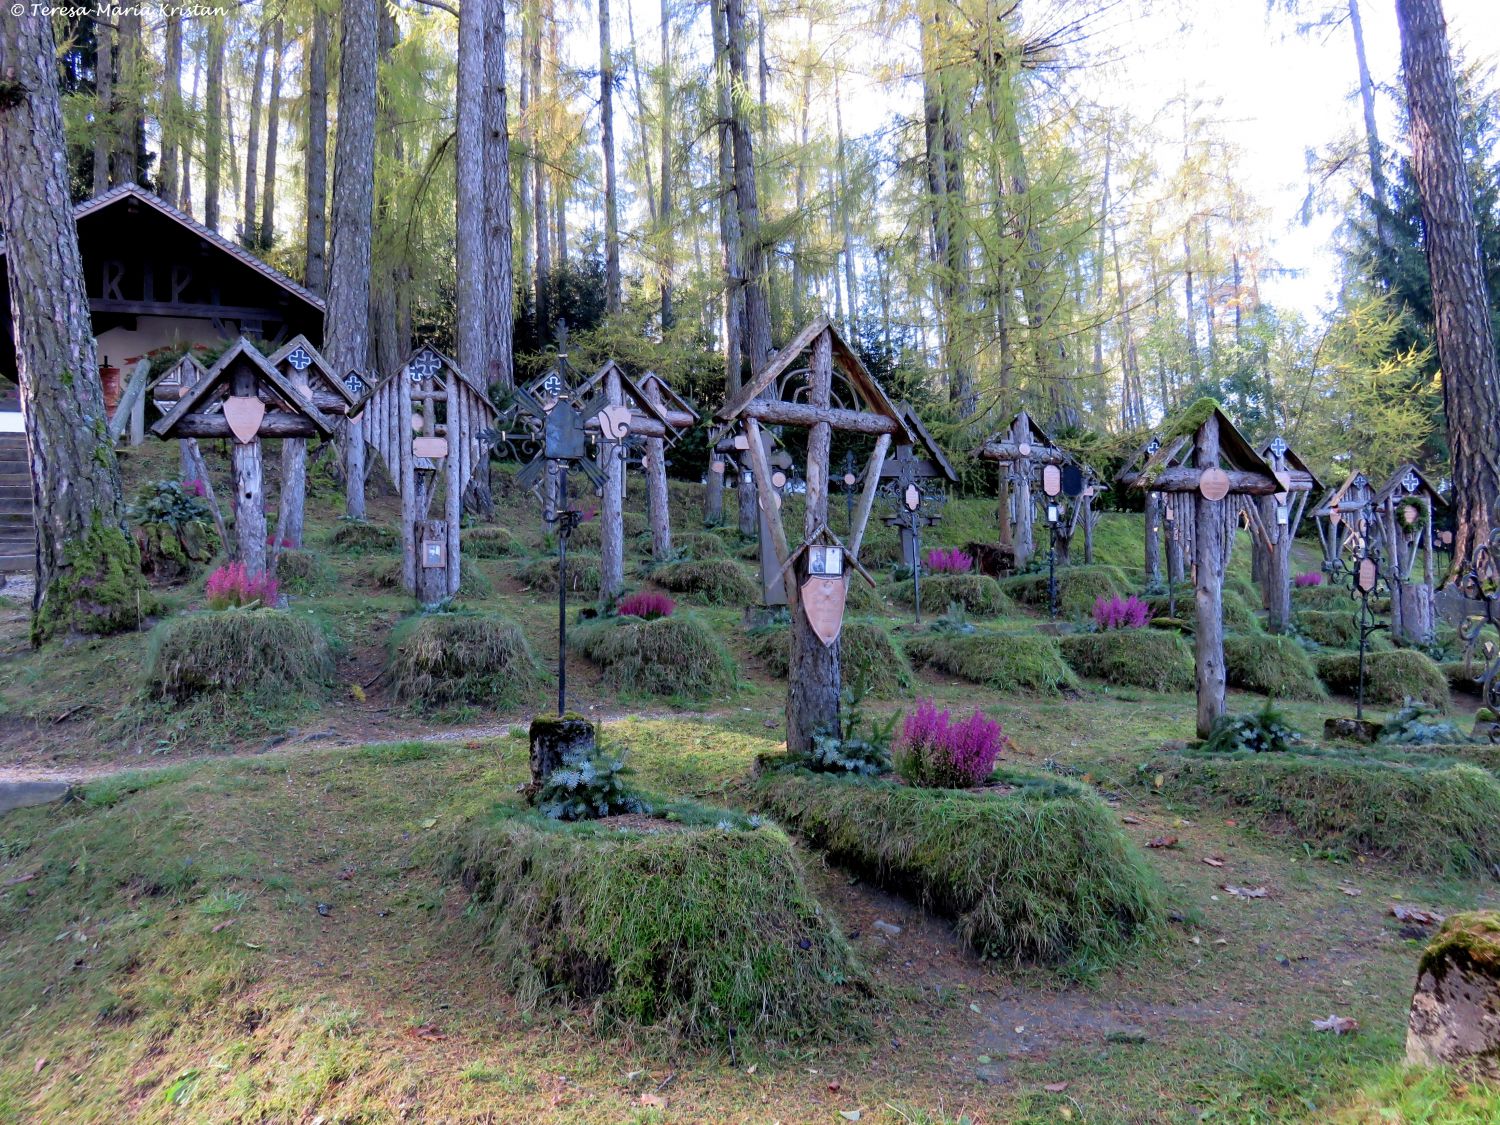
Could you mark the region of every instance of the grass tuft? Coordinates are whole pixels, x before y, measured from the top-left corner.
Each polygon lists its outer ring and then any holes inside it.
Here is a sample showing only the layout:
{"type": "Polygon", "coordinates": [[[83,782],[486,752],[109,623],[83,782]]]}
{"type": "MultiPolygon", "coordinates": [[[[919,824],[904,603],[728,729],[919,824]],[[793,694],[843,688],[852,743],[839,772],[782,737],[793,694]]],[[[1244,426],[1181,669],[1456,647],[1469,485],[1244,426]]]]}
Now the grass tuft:
{"type": "MultiPolygon", "coordinates": [[[[570,550],[567,561],[567,579],[569,592],[596,595],[600,588],[601,579],[599,556],[574,552],[570,550]]],[[[559,586],[559,560],[554,553],[537,557],[521,567],[517,575],[519,581],[534,591],[545,593],[557,593],[559,586]]]]}
{"type": "Polygon", "coordinates": [[[1006,792],[923,789],[880,780],[831,778],[792,769],[773,770],[756,782],[756,797],[763,807],[837,859],[874,875],[882,885],[910,894],[926,907],[956,919],[959,936],[984,957],[1013,962],[1070,963],[1087,969],[1112,960],[1162,913],[1158,880],[1099,798],[1075,783],[1009,773],[1002,767],[997,780],[1014,788],[1006,792]]]}
{"type": "MultiPolygon", "coordinates": [[[[1451,702],[1447,680],[1442,669],[1423,653],[1408,648],[1366,653],[1366,701],[1399,704],[1408,699],[1419,699],[1446,712],[1451,702]]],[[[1353,696],[1358,690],[1359,658],[1357,653],[1323,655],[1316,660],[1317,673],[1330,690],[1353,696]]]]}
{"type": "Polygon", "coordinates": [[[1280,699],[1318,699],[1326,694],[1306,651],[1291,637],[1257,633],[1225,636],[1224,641],[1226,680],[1230,686],[1280,699]]]}
{"type": "Polygon", "coordinates": [[[541,676],[521,627],[508,617],[492,613],[443,613],[412,617],[393,633],[388,669],[396,698],[420,707],[457,703],[483,704],[500,710],[518,705],[541,682],[541,676]]]}
{"type": "Polygon", "coordinates": [[[182,702],[204,694],[223,692],[259,696],[284,695],[302,696],[319,694],[333,674],[333,659],[328,640],[315,620],[308,615],[268,609],[207,611],[172,619],[157,626],[151,636],[147,665],[147,688],[154,698],[182,702]]]}
{"type": "Polygon", "coordinates": [[[317,554],[308,550],[286,549],[281,552],[276,565],[276,578],[280,590],[285,593],[304,596],[320,592],[329,586],[335,578],[331,567],[317,554]]]}
{"type": "Polygon", "coordinates": [[[724,557],[671,563],[653,570],[650,576],[651,581],[672,592],[697,598],[711,605],[726,606],[746,606],[760,601],[760,586],[738,562],[724,557]]]}
{"type": "Polygon", "coordinates": [[[348,555],[363,555],[372,553],[399,552],[401,548],[400,535],[396,528],[359,521],[341,521],[331,536],[331,547],[337,553],[348,555]]]}
{"type": "Polygon", "coordinates": [[[1076,676],[1064,660],[1056,638],[1040,634],[980,631],[969,634],[931,633],[913,637],[905,642],[906,653],[914,662],[1001,691],[1055,691],[1076,685],[1076,676]]]}
{"type": "MultiPolygon", "coordinates": [[[[993,616],[1002,615],[1012,611],[1013,606],[996,579],[978,574],[935,574],[923,576],[921,583],[923,612],[931,614],[943,614],[953,602],[962,605],[966,613],[977,616],[993,616]]],[[[900,605],[911,606],[914,600],[912,581],[907,579],[885,587],[892,599],[900,605]]]]}
{"type": "MultiPolygon", "coordinates": [[[[883,622],[852,620],[844,624],[840,637],[840,660],[842,679],[847,686],[862,682],[871,694],[888,696],[904,694],[911,691],[914,681],[909,662],[883,622]]],[[[785,680],[789,673],[790,653],[790,630],[786,625],[757,632],[750,637],[751,652],[774,678],[785,680]]]]}
{"type": "Polygon", "coordinates": [[[1193,690],[1194,684],[1193,656],[1188,645],[1178,633],[1156,629],[1124,629],[1095,633],[1072,634],[1059,637],[1058,642],[1063,658],[1078,675],[1119,685],[1141,687],[1160,692],[1193,690]]]}
{"type": "Polygon", "coordinates": [[[631,693],[698,698],[722,695],[732,691],[737,680],[734,662],[719,638],[690,613],[679,612],[672,616],[648,620],[630,617],[606,617],[586,624],[574,634],[580,651],[603,668],[606,682],[615,689],[631,693]]]}

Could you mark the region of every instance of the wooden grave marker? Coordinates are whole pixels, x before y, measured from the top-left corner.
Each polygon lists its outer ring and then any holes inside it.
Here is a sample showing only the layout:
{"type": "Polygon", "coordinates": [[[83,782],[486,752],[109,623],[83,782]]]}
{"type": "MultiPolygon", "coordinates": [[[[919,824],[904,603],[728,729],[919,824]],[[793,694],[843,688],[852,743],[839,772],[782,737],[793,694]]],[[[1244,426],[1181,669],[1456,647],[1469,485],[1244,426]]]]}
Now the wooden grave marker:
{"type": "MultiPolygon", "coordinates": [[[[660,563],[668,560],[672,554],[666,450],[671,443],[667,438],[646,436],[645,466],[648,482],[648,505],[651,528],[653,558],[660,563]]],[[[651,404],[663,415],[674,432],[679,436],[697,425],[700,419],[699,413],[660,376],[648,371],[639,381],[639,386],[651,404]]]]}
{"type": "Polygon", "coordinates": [[[1033,486],[1038,466],[1060,466],[1070,459],[1024,409],[1016,414],[1007,428],[984,442],[975,453],[978,459],[1000,463],[1000,504],[999,521],[1001,549],[1010,548],[1012,569],[1017,572],[1024,570],[1035,552],[1033,486]]]}
{"type": "Polygon", "coordinates": [[[1361,470],[1350,473],[1342,483],[1326,492],[1312,512],[1318,528],[1324,558],[1323,570],[1332,576],[1347,568],[1347,561],[1364,553],[1359,540],[1367,529],[1361,526],[1372,517],[1374,491],[1368,478],[1361,470]]]}
{"type": "Polygon", "coordinates": [[[1291,549],[1314,490],[1323,485],[1302,460],[1279,435],[1264,446],[1261,455],[1271,467],[1281,487],[1274,495],[1242,498],[1241,506],[1246,516],[1259,565],[1255,567],[1268,615],[1268,628],[1272,633],[1285,634],[1292,624],[1292,602],[1291,549]]]}
{"type": "MultiPolygon", "coordinates": [[[[319,351],[302,334],[294,337],[270,356],[267,361],[280,372],[326,416],[341,424],[358,400],[344,381],[336,377],[319,351]]],[[[298,549],[303,543],[306,487],[307,441],[301,438],[287,438],[282,444],[281,493],[276,530],[272,538],[272,557],[278,558],[284,542],[298,549]]]]}
{"type": "Polygon", "coordinates": [[[1392,632],[1398,639],[1414,645],[1430,642],[1435,631],[1435,512],[1448,510],[1448,502],[1419,469],[1409,463],[1400,466],[1372,497],[1375,527],[1383,542],[1383,552],[1388,562],[1388,576],[1393,586],[1391,601],[1392,632]],[[1422,577],[1415,576],[1418,555],[1422,560],[1422,577]]]}

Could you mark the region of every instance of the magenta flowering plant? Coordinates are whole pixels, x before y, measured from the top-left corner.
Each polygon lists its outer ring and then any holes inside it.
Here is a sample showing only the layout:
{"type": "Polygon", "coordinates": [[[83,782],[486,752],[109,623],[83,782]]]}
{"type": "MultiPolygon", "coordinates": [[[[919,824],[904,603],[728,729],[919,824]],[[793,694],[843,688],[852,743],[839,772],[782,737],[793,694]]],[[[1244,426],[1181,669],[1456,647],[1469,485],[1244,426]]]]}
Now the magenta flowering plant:
{"type": "Polygon", "coordinates": [[[1299,588],[1314,587],[1320,586],[1323,581],[1323,574],[1316,572],[1305,572],[1295,576],[1294,581],[1294,585],[1299,588]]]}
{"type": "Polygon", "coordinates": [[[257,605],[275,606],[278,596],[278,585],[275,578],[267,574],[251,576],[242,562],[231,562],[215,570],[209,577],[206,584],[206,595],[209,606],[217,610],[257,605]]]}
{"type": "Polygon", "coordinates": [[[1094,622],[1101,631],[1144,628],[1149,622],[1151,614],[1149,605],[1133,594],[1123,599],[1117,595],[1109,598],[1097,597],[1092,612],[1094,622]]]}
{"type": "Polygon", "coordinates": [[[201,498],[206,497],[207,492],[205,483],[202,479],[193,478],[182,482],[181,487],[183,492],[188,495],[201,498]]]}
{"type": "Polygon", "coordinates": [[[969,788],[983,783],[991,774],[999,757],[1012,746],[1000,723],[977,710],[966,718],[955,722],[947,709],[939,710],[931,699],[922,699],[904,719],[901,733],[894,748],[895,765],[898,772],[912,784],[936,788],[969,788]]]}
{"type": "Polygon", "coordinates": [[[644,591],[631,594],[621,599],[616,606],[617,615],[652,620],[673,616],[675,610],[675,601],[665,594],[644,591]]]}
{"type": "Polygon", "coordinates": [[[928,572],[943,574],[968,574],[974,567],[974,558],[959,548],[937,549],[928,550],[924,566],[928,572]]]}

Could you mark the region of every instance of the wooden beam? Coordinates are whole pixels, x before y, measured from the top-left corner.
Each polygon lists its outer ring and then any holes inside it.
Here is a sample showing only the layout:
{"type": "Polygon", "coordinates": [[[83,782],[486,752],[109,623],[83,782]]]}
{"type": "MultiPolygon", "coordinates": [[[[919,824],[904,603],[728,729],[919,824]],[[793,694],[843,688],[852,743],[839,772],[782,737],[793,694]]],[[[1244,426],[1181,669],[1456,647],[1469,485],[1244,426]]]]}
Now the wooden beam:
{"type": "Polygon", "coordinates": [[[982,460],[1009,462],[1023,460],[1043,464],[1063,465],[1072,459],[1061,450],[1037,445],[1031,446],[1030,452],[1023,457],[1016,442],[1009,440],[990,440],[983,444],[976,454],[982,460]]]}
{"type": "Polygon", "coordinates": [[[224,318],[273,320],[279,322],[285,319],[288,310],[251,306],[234,306],[218,304],[126,300],[110,298],[90,298],[89,303],[90,313],[109,313],[127,315],[171,316],[200,319],[224,318]]]}
{"type": "Polygon", "coordinates": [[[808,428],[820,424],[826,424],[836,430],[876,435],[902,433],[902,424],[897,420],[881,415],[832,407],[820,407],[805,403],[785,402],[777,400],[754,399],[742,409],[739,416],[774,425],[791,425],[808,428]]]}
{"type": "Polygon", "coordinates": [[[867,526],[887,453],[892,441],[892,435],[883,434],[878,437],[867,466],[864,485],[856,507],[850,538],[849,550],[851,555],[857,558],[867,526]]]}
{"type": "Polygon", "coordinates": [[[110,421],[107,432],[111,444],[119,440],[133,414],[135,405],[141,398],[146,390],[151,364],[150,359],[142,357],[136,364],[124,391],[117,404],[114,417],[110,421]]]}
{"type": "MultiPolygon", "coordinates": [[[[1193,467],[1179,466],[1162,470],[1148,484],[1143,481],[1141,474],[1130,474],[1119,479],[1119,483],[1131,487],[1149,487],[1152,491],[1194,493],[1198,491],[1202,470],[1193,467]]],[[[1276,479],[1257,472],[1240,470],[1226,470],[1231,494],[1272,495],[1282,491],[1282,486],[1276,479]]],[[[1294,472],[1294,489],[1296,484],[1294,472]]]]}
{"type": "MultiPolygon", "coordinates": [[[[191,413],[180,418],[166,431],[157,435],[164,438],[220,438],[233,436],[222,414],[191,413]]],[[[316,437],[323,432],[304,416],[277,411],[266,413],[257,432],[257,438],[316,437]]]]}
{"type": "MultiPolygon", "coordinates": [[[[758,502],[766,513],[779,567],[785,568],[790,552],[779,507],[775,503],[775,492],[758,422],[753,417],[746,417],[744,421],[752,470],[756,482],[758,502]]],[[[789,602],[795,601],[794,586],[787,586],[789,602]]]]}

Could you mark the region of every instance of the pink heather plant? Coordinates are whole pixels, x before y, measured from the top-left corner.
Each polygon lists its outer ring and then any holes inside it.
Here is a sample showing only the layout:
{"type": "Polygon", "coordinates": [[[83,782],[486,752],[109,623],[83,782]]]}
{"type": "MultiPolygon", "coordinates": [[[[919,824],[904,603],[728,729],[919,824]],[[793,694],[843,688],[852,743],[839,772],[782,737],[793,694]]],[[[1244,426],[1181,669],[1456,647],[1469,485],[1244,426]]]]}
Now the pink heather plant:
{"type": "Polygon", "coordinates": [[[982,784],[993,770],[997,760],[1011,745],[1000,724],[977,710],[967,718],[954,724],[948,710],[939,711],[931,699],[918,700],[917,709],[907,715],[895,748],[896,769],[912,784],[936,788],[968,788],[982,784]]]}
{"type": "Polygon", "coordinates": [[[651,620],[669,617],[675,612],[675,602],[668,595],[652,592],[638,592],[622,598],[616,606],[618,615],[651,620]]]}
{"type": "Polygon", "coordinates": [[[1143,628],[1150,621],[1150,607],[1135,595],[1122,599],[1117,595],[1107,599],[1102,597],[1096,598],[1092,613],[1095,624],[1101,631],[1143,628]]]}
{"type": "Polygon", "coordinates": [[[206,488],[205,484],[202,480],[194,478],[182,482],[181,487],[183,492],[188,495],[201,498],[206,496],[206,488]]]}
{"type": "Polygon", "coordinates": [[[250,605],[275,606],[278,596],[278,584],[274,577],[265,574],[252,579],[243,563],[232,562],[218,568],[209,577],[206,584],[206,594],[209,607],[219,610],[250,605]]]}
{"type": "Polygon", "coordinates": [[[933,549],[927,552],[925,569],[931,573],[964,574],[972,570],[974,563],[972,556],[957,548],[933,549]]]}
{"type": "Polygon", "coordinates": [[[1299,588],[1314,587],[1320,586],[1323,581],[1323,574],[1316,572],[1305,572],[1294,577],[1294,585],[1299,588]]]}

